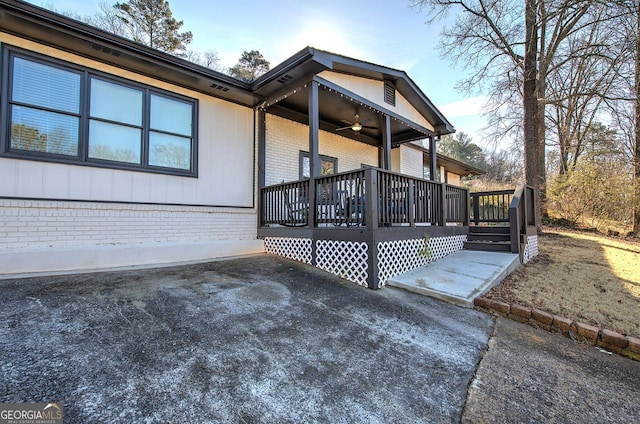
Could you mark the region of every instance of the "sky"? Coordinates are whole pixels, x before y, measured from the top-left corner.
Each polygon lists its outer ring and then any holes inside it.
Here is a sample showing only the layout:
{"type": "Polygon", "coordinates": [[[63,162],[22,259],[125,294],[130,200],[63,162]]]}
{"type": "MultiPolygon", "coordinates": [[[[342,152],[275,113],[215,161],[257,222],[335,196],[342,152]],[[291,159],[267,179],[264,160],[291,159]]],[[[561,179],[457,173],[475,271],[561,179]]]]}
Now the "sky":
{"type": "MultiPolygon", "coordinates": [[[[453,16],[435,25],[427,25],[428,15],[411,7],[412,0],[329,0],[315,1],[293,0],[246,0],[242,2],[211,0],[174,0],[169,2],[175,19],[184,21],[183,29],[193,32],[193,40],[187,48],[200,51],[216,50],[224,67],[234,66],[244,50],[259,50],[273,67],[308,46],[405,71],[453,125],[457,131],[469,134],[475,143],[488,150],[490,144],[484,140],[482,129],[487,121],[479,115],[487,98],[462,93],[455,90],[455,82],[465,76],[464,70],[453,67],[447,59],[442,58],[436,47],[442,26],[454,23],[453,16]]],[[[40,6],[53,3],[58,11],[71,11],[83,15],[92,15],[99,11],[99,3],[116,4],[114,0],[31,0],[33,4],[40,6]]]]}

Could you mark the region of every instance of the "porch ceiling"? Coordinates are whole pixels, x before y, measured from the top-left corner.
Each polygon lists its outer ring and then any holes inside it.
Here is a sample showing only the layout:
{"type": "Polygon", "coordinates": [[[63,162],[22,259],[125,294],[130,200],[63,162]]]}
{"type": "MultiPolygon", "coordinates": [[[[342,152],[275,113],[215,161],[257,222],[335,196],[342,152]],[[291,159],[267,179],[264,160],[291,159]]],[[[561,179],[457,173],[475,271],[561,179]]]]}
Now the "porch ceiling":
{"type": "MultiPolygon", "coordinates": [[[[382,147],[382,133],[384,126],[384,115],[388,113],[391,117],[391,139],[392,147],[411,141],[428,137],[432,132],[427,129],[400,117],[389,111],[349,91],[327,82],[319,84],[318,99],[320,123],[320,129],[361,142],[378,147],[382,147]],[[363,128],[358,133],[349,129],[337,131],[338,128],[343,128],[353,123],[356,114],[360,116],[359,121],[362,125],[376,128],[363,128]]],[[[266,112],[304,124],[308,126],[309,100],[309,88],[311,81],[278,96],[272,100],[268,100],[265,104],[266,112]]]]}

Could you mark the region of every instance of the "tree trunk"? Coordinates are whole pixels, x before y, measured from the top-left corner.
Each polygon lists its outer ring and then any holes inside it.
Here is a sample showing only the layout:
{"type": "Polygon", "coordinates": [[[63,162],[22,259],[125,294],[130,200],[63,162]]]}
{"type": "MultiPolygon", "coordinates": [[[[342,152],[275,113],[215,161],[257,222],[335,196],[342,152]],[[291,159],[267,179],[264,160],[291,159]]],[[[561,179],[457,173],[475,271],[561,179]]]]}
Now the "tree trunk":
{"type": "Polygon", "coordinates": [[[640,231],[640,7],[637,3],[635,6],[636,24],[637,22],[635,37],[636,50],[635,55],[635,108],[634,151],[634,202],[633,231],[637,235],[640,231]]]}
{"type": "Polygon", "coordinates": [[[541,229],[540,188],[540,167],[538,124],[538,118],[537,67],[537,46],[538,38],[536,16],[536,0],[526,0],[525,13],[525,44],[524,67],[523,98],[524,120],[524,154],[525,176],[526,183],[534,188],[535,198],[537,206],[535,210],[535,222],[539,233],[541,229]]]}
{"type": "MultiPolygon", "coordinates": [[[[538,139],[539,149],[538,154],[540,178],[540,204],[541,216],[548,217],[548,210],[546,204],[546,122],[545,110],[546,102],[546,93],[548,70],[548,64],[545,47],[546,39],[546,22],[539,23],[540,33],[539,38],[535,43],[539,42],[537,84],[537,100],[539,98],[537,116],[538,114],[538,139]]],[[[536,2],[540,9],[540,17],[548,16],[544,2],[536,2]]]]}

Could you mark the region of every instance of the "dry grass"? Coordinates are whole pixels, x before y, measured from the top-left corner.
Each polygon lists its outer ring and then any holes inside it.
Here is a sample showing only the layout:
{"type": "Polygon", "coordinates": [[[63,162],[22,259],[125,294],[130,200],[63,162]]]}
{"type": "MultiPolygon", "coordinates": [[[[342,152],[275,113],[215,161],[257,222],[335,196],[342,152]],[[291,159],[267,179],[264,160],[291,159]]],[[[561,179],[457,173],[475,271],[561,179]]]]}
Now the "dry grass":
{"type": "Polygon", "coordinates": [[[544,234],[539,237],[539,256],[525,267],[521,268],[488,293],[487,297],[537,308],[572,319],[635,336],[640,338],[640,242],[612,238],[589,233],[545,228],[544,234]]]}

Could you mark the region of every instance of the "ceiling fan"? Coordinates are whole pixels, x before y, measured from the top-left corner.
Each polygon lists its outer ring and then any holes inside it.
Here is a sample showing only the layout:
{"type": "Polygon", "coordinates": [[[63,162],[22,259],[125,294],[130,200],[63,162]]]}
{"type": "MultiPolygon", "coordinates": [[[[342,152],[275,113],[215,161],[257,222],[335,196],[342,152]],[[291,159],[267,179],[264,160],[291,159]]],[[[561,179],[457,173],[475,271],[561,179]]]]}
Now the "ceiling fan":
{"type": "Polygon", "coordinates": [[[377,129],[377,127],[362,125],[359,120],[359,115],[355,113],[355,118],[353,123],[350,123],[352,122],[345,120],[341,121],[345,123],[350,125],[336,129],[336,131],[340,131],[350,129],[356,133],[360,132],[363,128],[368,129],[377,129]]]}

